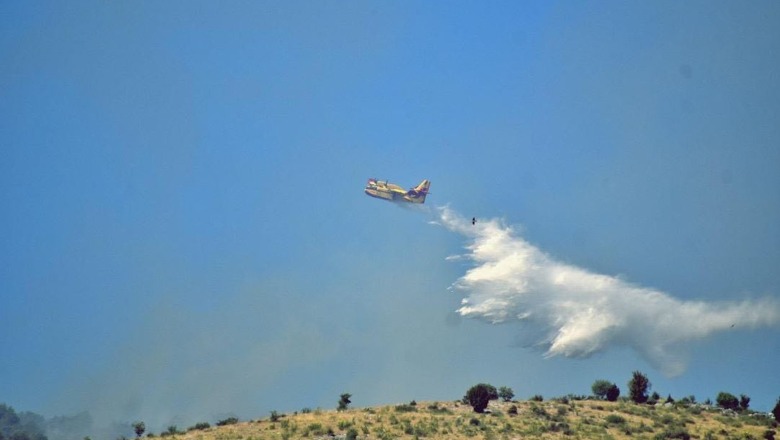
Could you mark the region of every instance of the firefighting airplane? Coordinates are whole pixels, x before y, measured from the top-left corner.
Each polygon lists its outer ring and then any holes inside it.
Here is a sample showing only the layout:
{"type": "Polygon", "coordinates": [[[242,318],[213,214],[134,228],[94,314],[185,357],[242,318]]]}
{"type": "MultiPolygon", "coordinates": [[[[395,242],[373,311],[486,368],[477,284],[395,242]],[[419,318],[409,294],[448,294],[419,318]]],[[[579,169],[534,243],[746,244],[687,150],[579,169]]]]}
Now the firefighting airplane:
{"type": "Polygon", "coordinates": [[[369,196],[386,200],[392,201],[424,204],[430,185],[430,181],[426,179],[416,186],[407,191],[395,184],[390,183],[387,181],[379,181],[373,178],[369,178],[364,192],[369,196]]]}

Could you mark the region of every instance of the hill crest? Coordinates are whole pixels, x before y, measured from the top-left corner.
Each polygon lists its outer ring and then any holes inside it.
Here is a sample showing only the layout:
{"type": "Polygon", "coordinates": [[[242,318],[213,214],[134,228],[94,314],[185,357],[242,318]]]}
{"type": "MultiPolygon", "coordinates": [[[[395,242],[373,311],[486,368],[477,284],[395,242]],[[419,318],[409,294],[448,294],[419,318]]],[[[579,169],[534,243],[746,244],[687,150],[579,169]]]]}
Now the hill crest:
{"type": "Polygon", "coordinates": [[[759,439],[774,440],[778,423],[764,413],[747,412],[740,413],[700,404],[683,405],[679,404],[639,405],[625,401],[611,402],[596,400],[571,400],[565,398],[546,401],[533,401],[491,402],[485,414],[475,413],[469,405],[458,402],[425,402],[343,410],[306,410],[289,414],[272,413],[270,418],[202,429],[191,429],[184,433],[161,435],[179,440],[268,439],[417,439],[472,439],[569,438],[630,439],[759,439]]]}

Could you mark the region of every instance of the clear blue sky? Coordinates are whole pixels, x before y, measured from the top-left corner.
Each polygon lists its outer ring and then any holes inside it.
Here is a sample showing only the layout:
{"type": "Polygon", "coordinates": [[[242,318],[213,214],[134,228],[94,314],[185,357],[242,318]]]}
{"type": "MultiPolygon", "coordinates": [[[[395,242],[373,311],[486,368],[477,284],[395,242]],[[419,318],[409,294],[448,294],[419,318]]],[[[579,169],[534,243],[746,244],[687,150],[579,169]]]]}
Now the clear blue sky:
{"type": "Polygon", "coordinates": [[[51,416],[89,410],[103,419],[142,419],[157,427],[175,420],[209,420],[229,412],[247,418],[310,407],[334,407],[341,392],[352,392],[354,405],[456,399],[479,380],[512,387],[518,396],[587,394],[594,379],[611,379],[624,389],[633,369],[646,372],[658,393],[714,398],[718,391],[749,394],[755,408],[769,410],[780,395],[780,331],[776,327],[720,333],[691,345],[687,371],[668,378],[630,349],[609,349],[583,360],[543,357],[541,351],[517,346],[523,328],[510,324],[496,326],[454,315],[462,296],[448,289],[470,266],[444,259],[469,244],[463,236],[429,224],[430,216],[367,197],[361,192],[367,177],[385,178],[407,187],[429,178],[433,185],[426,206],[448,205],[465,217],[499,218],[556,260],[660,290],[680,300],[719,301],[780,297],[780,4],[774,1],[530,2],[62,2],[16,1],[0,6],[0,401],[51,416]]]}

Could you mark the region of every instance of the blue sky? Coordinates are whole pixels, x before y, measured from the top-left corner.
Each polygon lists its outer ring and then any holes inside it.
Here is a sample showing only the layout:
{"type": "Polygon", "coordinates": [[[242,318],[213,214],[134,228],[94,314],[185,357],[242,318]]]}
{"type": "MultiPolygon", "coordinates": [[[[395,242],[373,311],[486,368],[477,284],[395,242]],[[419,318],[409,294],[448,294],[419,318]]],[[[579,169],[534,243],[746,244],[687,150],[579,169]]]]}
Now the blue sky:
{"type": "Polygon", "coordinates": [[[447,289],[470,268],[469,263],[444,260],[469,245],[469,237],[429,223],[444,204],[468,218],[499,219],[557,261],[661,291],[682,301],[780,300],[780,30],[780,6],[775,2],[267,2],[4,2],[0,8],[0,278],[0,399],[18,408],[56,416],[88,409],[104,420],[143,419],[160,426],[172,420],[207,420],[230,412],[246,418],[309,407],[333,407],[341,392],[352,392],[356,406],[419,400],[451,400],[479,381],[511,386],[518,396],[587,394],[594,379],[609,379],[624,387],[634,369],[646,372],[658,393],[714,398],[720,390],[748,394],[757,409],[770,409],[780,394],[780,333],[777,325],[717,333],[689,344],[686,372],[669,378],[629,347],[610,347],[585,359],[545,358],[540,350],[521,346],[523,326],[491,324],[455,315],[463,295],[447,289]],[[364,196],[361,189],[370,176],[409,186],[431,179],[430,211],[410,210],[364,196]]]}

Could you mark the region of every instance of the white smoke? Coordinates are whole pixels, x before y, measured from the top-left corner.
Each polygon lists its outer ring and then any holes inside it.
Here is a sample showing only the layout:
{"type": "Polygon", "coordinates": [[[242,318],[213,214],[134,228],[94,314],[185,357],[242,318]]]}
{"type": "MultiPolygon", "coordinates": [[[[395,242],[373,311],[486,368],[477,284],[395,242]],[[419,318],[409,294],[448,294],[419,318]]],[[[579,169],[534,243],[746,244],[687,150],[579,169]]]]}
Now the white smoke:
{"type": "Polygon", "coordinates": [[[684,345],[691,341],[704,338],[718,331],[776,325],[780,322],[780,306],[773,300],[710,303],[701,301],[682,301],[660,291],[635,285],[614,276],[601,275],[556,260],[518,236],[512,228],[497,220],[480,221],[475,224],[445,207],[440,209],[439,215],[442,226],[469,237],[468,254],[459,257],[472,261],[475,265],[453,284],[453,290],[466,292],[459,313],[463,316],[478,318],[492,323],[525,322],[534,333],[532,343],[546,349],[546,355],[584,358],[613,346],[627,346],[633,348],[658,369],[670,376],[681,374],[686,368],[684,345]]]}

